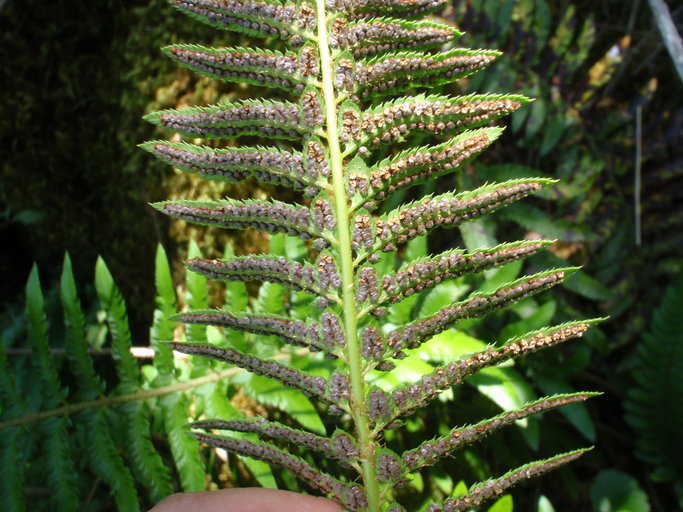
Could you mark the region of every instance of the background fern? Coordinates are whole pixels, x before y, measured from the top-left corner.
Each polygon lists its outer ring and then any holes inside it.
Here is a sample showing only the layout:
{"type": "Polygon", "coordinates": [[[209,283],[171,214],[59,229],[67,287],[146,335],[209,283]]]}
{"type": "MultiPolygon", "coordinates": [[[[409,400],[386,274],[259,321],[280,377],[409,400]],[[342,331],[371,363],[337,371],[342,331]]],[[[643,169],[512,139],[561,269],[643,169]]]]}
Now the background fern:
{"type": "MultiPolygon", "coordinates": [[[[235,378],[248,395],[266,392],[250,375],[237,379],[238,369],[218,370],[213,363],[197,358],[177,358],[162,342],[174,337],[178,324],[168,318],[179,311],[166,253],[159,247],[156,260],[157,307],[151,333],[155,358],[141,360],[133,354],[125,304],[103,260],[98,261],[95,279],[102,321],[106,324],[108,344],[99,347],[98,320],[85,318],[74,280],[70,259],[66,256],[59,288],[63,317],[46,320],[43,294],[35,267],[27,285],[26,324],[30,355],[12,354],[10,362],[4,348],[0,352],[0,378],[3,408],[0,418],[2,461],[13,470],[4,472],[0,496],[2,509],[12,511],[45,509],[48,502],[54,510],[79,510],[85,506],[98,510],[112,510],[107,495],[113,496],[116,511],[142,510],[177,490],[194,491],[210,487],[219,474],[245,464],[263,486],[276,486],[270,468],[252,459],[226,461],[209,452],[200,452],[195,441],[185,433],[187,424],[202,415],[243,417],[248,408],[232,405],[230,397],[236,393],[231,383],[235,378]],[[98,362],[112,356],[118,384],[109,389],[111,367],[98,362]],[[33,375],[41,375],[41,381],[32,383],[33,375]],[[44,485],[48,492],[33,493],[44,485]],[[69,390],[61,382],[72,382],[69,390]],[[63,338],[58,332],[63,324],[63,338]]],[[[269,383],[267,393],[273,412],[279,408],[311,428],[321,428],[320,420],[310,402],[280,385],[269,383]]],[[[181,296],[183,307],[206,308],[208,299],[205,279],[190,275],[186,292],[181,296]]],[[[214,329],[196,325],[188,328],[184,338],[196,341],[218,339],[214,329]]],[[[242,303],[245,310],[250,309],[246,287],[234,286],[226,295],[233,304],[242,303]]],[[[191,255],[200,256],[195,244],[190,249],[191,255]]]]}
{"type": "Polygon", "coordinates": [[[683,500],[683,483],[680,478],[683,444],[682,433],[683,417],[681,381],[678,377],[683,361],[683,335],[680,329],[680,315],[683,310],[683,276],[679,276],[675,282],[667,288],[660,306],[654,311],[650,331],[646,333],[638,346],[635,362],[635,383],[628,393],[628,399],[625,404],[625,418],[638,435],[637,441],[638,455],[641,460],[654,466],[654,479],[660,481],[674,481],[678,492],[679,500],[683,500]]]}

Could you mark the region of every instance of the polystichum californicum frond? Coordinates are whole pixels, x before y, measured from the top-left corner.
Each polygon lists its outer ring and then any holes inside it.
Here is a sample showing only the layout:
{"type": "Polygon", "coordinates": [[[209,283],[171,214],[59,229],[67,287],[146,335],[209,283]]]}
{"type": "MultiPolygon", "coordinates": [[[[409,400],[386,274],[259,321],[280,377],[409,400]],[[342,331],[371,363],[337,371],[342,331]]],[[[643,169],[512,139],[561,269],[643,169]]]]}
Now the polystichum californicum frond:
{"type": "MultiPolygon", "coordinates": [[[[582,335],[591,322],[575,322],[534,332],[439,367],[416,382],[385,393],[368,382],[372,370],[391,371],[395,361],[460,320],[482,316],[561,283],[573,269],[543,271],[466,298],[403,325],[392,326],[384,320],[387,308],[442,282],[519,261],[543,249],[548,241],[524,241],[468,252],[457,249],[414,261],[396,270],[378,265],[383,253],[396,252],[406,243],[439,228],[455,228],[554,184],[545,178],[526,178],[485,185],[472,191],[426,196],[377,215],[376,211],[391,194],[460,170],[498,137],[502,130],[488,123],[517,109],[529,100],[519,95],[477,94],[454,96],[419,92],[458,80],[485,67],[499,55],[495,51],[451,48],[461,33],[453,27],[424,18],[447,3],[442,0],[172,0],[176,8],[211,26],[267,39],[268,45],[279,49],[215,48],[181,44],[166,47],[163,52],[184,66],[211,78],[279,89],[289,100],[253,99],[224,104],[149,113],[147,120],[193,139],[260,137],[269,145],[217,148],[182,142],[153,141],[142,146],[170,165],[209,179],[240,182],[248,178],[292,189],[304,197],[299,205],[264,200],[168,201],[155,205],[161,212],[190,222],[232,229],[255,229],[304,239],[314,257],[304,264],[282,256],[244,256],[220,261],[193,259],[187,263],[189,270],[216,280],[274,282],[309,295],[318,310],[310,320],[213,310],[190,311],[179,316],[180,321],[278,337],[288,344],[307,347],[337,361],[329,376],[315,375],[226,346],[173,342],[174,350],[227,362],[291,386],[329,406],[328,412],[350,416],[352,428],[326,437],[267,420],[212,419],[192,425],[197,429],[257,433],[262,440],[200,432],[193,434],[201,442],[284,467],[351,511],[401,511],[392,490],[410,474],[516,420],[589,398],[590,392],[546,397],[472,426],[459,426],[446,435],[399,454],[386,447],[381,432],[446,390],[485,368],[582,335]],[[358,475],[352,479],[334,477],[286,450],[287,443],[307,448],[353,469],[358,475]],[[389,144],[407,148],[384,157],[389,144]]],[[[431,512],[469,510],[520,481],[536,476],[578,457],[581,450],[524,465],[499,478],[473,485],[465,495],[428,506],[431,512]]]]}

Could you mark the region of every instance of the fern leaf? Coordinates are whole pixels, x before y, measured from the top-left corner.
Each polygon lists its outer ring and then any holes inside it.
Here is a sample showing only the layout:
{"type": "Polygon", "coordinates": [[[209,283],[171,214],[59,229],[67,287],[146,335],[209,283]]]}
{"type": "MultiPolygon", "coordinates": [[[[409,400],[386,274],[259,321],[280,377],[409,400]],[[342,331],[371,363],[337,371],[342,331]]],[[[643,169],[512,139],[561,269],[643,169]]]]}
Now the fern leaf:
{"type": "Polygon", "coordinates": [[[83,400],[92,400],[105,389],[100,377],[96,374],[92,360],[88,353],[88,345],[85,337],[86,329],[85,319],[77,293],[70,257],[66,253],[60,283],[60,290],[62,306],[64,313],[65,337],[65,348],[73,373],[79,380],[78,397],[83,400]]]}
{"type": "Polygon", "coordinates": [[[371,18],[384,16],[408,18],[412,18],[421,17],[429,13],[437,11],[442,8],[447,4],[447,0],[356,0],[352,1],[344,0],[335,0],[337,9],[342,9],[351,15],[367,17],[371,18]]]}
{"type": "Polygon", "coordinates": [[[168,46],[162,49],[166,55],[182,65],[198,73],[217,80],[248,83],[252,85],[278,88],[294,94],[300,94],[306,86],[305,73],[313,74],[312,70],[304,67],[308,60],[304,57],[301,62],[296,52],[278,52],[240,48],[207,48],[202,46],[184,44],[168,46]]]}
{"type": "Polygon", "coordinates": [[[138,388],[139,373],[137,369],[137,362],[130,351],[132,344],[125,303],[118,288],[115,284],[111,274],[102,258],[98,258],[96,265],[95,283],[98,296],[107,315],[107,321],[111,337],[112,354],[116,364],[116,371],[120,381],[119,386],[121,393],[130,393],[138,388]]]}
{"type": "Polygon", "coordinates": [[[335,404],[336,400],[327,393],[325,379],[321,377],[312,377],[273,361],[266,361],[230,348],[224,349],[208,345],[203,345],[184,343],[170,343],[169,345],[176,351],[192,355],[199,355],[238,366],[258,375],[272,378],[286,385],[299,390],[308,396],[316,398],[326,403],[335,404]]]}
{"type": "MultiPolygon", "coordinates": [[[[476,130],[467,131],[442,144],[404,151],[390,159],[386,159],[369,169],[366,176],[358,176],[366,182],[370,192],[366,194],[361,193],[364,201],[372,199],[382,200],[395,191],[407,188],[457,171],[474,158],[502,133],[501,128],[484,128],[476,130]]],[[[350,192],[353,195],[355,189],[350,192]]]]}
{"type": "MultiPolygon", "coordinates": [[[[206,277],[196,272],[187,272],[186,281],[188,290],[186,300],[188,307],[194,310],[202,310],[208,308],[208,290],[206,277]]],[[[185,328],[185,334],[187,341],[200,343],[207,342],[206,327],[198,324],[191,324],[185,328]]],[[[188,252],[189,259],[201,258],[201,252],[196,242],[192,240],[189,245],[188,252]]],[[[229,303],[235,304],[234,300],[229,303]]]]}
{"type": "Polygon", "coordinates": [[[305,322],[272,315],[242,315],[236,316],[226,312],[209,310],[205,311],[194,311],[178,315],[175,319],[188,324],[197,324],[212,325],[257,334],[277,336],[286,343],[297,346],[310,347],[314,349],[328,351],[338,345],[343,345],[343,335],[337,317],[335,326],[331,331],[336,333],[337,338],[321,336],[320,332],[321,326],[317,323],[307,325],[305,322]]]}
{"type": "MultiPolygon", "coordinates": [[[[66,510],[78,510],[78,495],[76,477],[73,461],[71,457],[67,431],[69,419],[52,417],[42,421],[39,426],[44,438],[44,446],[48,481],[53,492],[51,500],[55,507],[66,510]]],[[[28,340],[34,355],[33,361],[45,389],[45,408],[54,407],[65,399],[55,367],[49,352],[48,338],[43,296],[36,266],[34,266],[29,277],[26,290],[27,300],[27,330],[28,340]]]]}
{"type": "Polygon", "coordinates": [[[475,374],[484,368],[497,365],[508,360],[559,344],[570,339],[582,336],[591,324],[597,323],[600,319],[580,322],[573,322],[529,333],[521,337],[511,339],[499,348],[491,348],[478,352],[454,362],[437,368],[431,373],[423,377],[417,382],[398,389],[392,392],[391,399],[382,409],[382,413],[377,417],[388,423],[396,417],[407,414],[435,398],[438,394],[456,384],[462,383],[465,378],[475,374]]]}
{"type": "Polygon", "coordinates": [[[107,419],[108,411],[101,409],[95,409],[82,412],[77,416],[78,422],[82,421],[87,427],[87,434],[89,461],[96,475],[104,481],[110,487],[116,503],[117,509],[135,512],[140,510],[139,500],[132,474],[126,465],[111,435],[112,425],[107,419]]]}
{"type": "Polygon", "coordinates": [[[321,190],[317,184],[315,169],[309,172],[301,152],[289,152],[272,148],[251,147],[216,149],[184,143],[174,143],[163,141],[152,141],[139,145],[167,163],[190,173],[198,173],[202,178],[232,182],[243,182],[249,175],[262,182],[283,186],[304,192],[307,197],[315,197],[321,190]]]}
{"type": "Polygon", "coordinates": [[[47,326],[47,321],[45,315],[43,295],[40,284],[37,267],[33,265],[26,287],[26,299],[27,337],[34,354],[33,361],[45,387],[49,402],[43,405],[47,408],[53,407],[65,399],[65,395],[61,388],[59,378],[51,356],[49,350],[47,326]]]}
{"type": "Polygon", "coordinates": [[[454,250],[445,252],[434,257],[419,259],[410,265],[395,272],[385,274],[382,278],[382,292],[375,302],[380,306],[400,301],[413,294],[428,289],[445,280],[454,279],[462,275],[491,269],[532,255],[553,243],[546,241],[530,241],[499,245],[493,248],[474,251],[467,253],[462,250],[454,250]]]}
{"type": "Polygon", "coordinates": [[[186,394],[170,394],[163,397],[160,401],[160,405],[163,411],[164,422],[171,450],[180,479],[183,491],[188,492],[203,491],[206,487],[205,467],[200,455],[196,441],[187,435],[186,428],[189,419],[190,402],[186,394]]]}
{"type": "Polygon", "coordinates": [[[445,194],[426,198],[398,209],[391,213],[381,217],[376,222],[377,241],[375,248],[386,252],[395,250],[397,244],[404,243],[418,236],[422,236],[439,227],[449,228],[474,219],[499,209],[530,194],[535,192],[552,183],[552,180],[533,179],[529,180],[513,180],[499,184],[483,186],[473,191],[459,194],[445,194]]]}
{"type": "Polygon", "coordinates": [[[74,511],[78,510],[78,491],[75,467],[71,454],[68,430],[70,423],[69,419],[52,417],[44,420],[37,426],[43,438],[44,463],[47,470],[47,481],[52,492],[51,501],[56,509],[74,511]]]}
{"type": "Polygon", "coordinates": [[[514,422],[532,415],[546,412],[558,407],[587,400],[591,397],[599,395],[599,393],[574,393],[546,397],[527,404],[519,409],[502,413],[497,416],[470,426],[455,428],[445,435],[423,443],[417,448],[402,453],[402,459],[411,472],[423,467],[435,464],[439,459],[483,438],[493,432],[514,422]]]}
{"type": "Polygon", "coordinates": [[[459,37],[463,34],[453,27],[439,23],[424,20],[414,21],[386,18],[369,19],[350,23],[346,26],[339,24],[334,27],[331,46],[350,50],[355,57],[364,57],[401,49],[424,50],[439,47],[459,37]]]}
{"type": "Polygon", "coordinates": [[[170,473],[153,444],[151,439],[150,424],[150,412],[149,405],[145,402],[130,402],[119,407],[125,419],[127,444],[128,448],[127,453],[131,457],[134,469],[137,474],[137,480],[141,482],[147,487],[152,501],[156,503],[173,492],[170,473]]]}
{"type": "Polygon", "coordinates": [[[502,116],[511,113],[530,100],[522,96],[486,94],[455,97],[435,95],[428,96],[420,95],[404,98],[381,104],[363,114],[358,138],[360,144],[375,146],[403,141],[406,137],[415,133],[424,132],[436,135],[446,135],[481,126],[502,116]]]}
{"type": "Polygon", "coordinates": [[[547,459],[533,462],[510,471],[503,476],[473,485],[467,493],[460,497],[446,500],[440,505],[433,504],[426,508],[426,512],[461,512],[468,511],[487,501],[500,495],[507,489],[523,481],[540,476],[545,473],[575,460],[589,450],[581,449],[552,457],[547,459]]]}
{"type": "Polygon", "coordinates": [[[331,439],[287,426],[278,422],[268,421],[262,418],[240,419],[228,421],[224,420],[208,420],[195,423],[190,426],[194,428],[208,430],[228,430],[246,433],[254,433],[269,439],[285,441],[292,445],[297,446],[323,454],[328,457],[347,463],[350,453],[357,453],[357,448],[353,447],[353,442],[348,434],[338,433],[331,439]]]}
{"type": "Polygon", "coordinates": [[[250,457],[267,462],[271,465],[279,466],[288,469],[298,478],[308,483],[315,488],[331,496],[344,507],[351,511],[361,510],[367,503],[363,490],[355,484],[346,484],[323,472],[299,458],[264,442],[248,440],[195,432],[193,434],[200,442],[213,446],[225,449],[241,455],[250,457]]]}
{"type": "Polygon", "coordinates": [[[204,107],[191,107],[178,110],[168,110],[151,113],[143,117],[150,123],[170,129],[192,137],[217,138],[224,137],[237,137],[249,135],[280,139],[298,139],[305,135],[317,133],[320,125],[321,106],[317,96],[303,93],[300,104],[273,100],[246,100],[237,103],[216,105],[204,107]]]}
{"type": "Polygon", "coordinates": [[[240,201],[234,200],[223,200],[215,202],[183,201],[171,201],[156,203],[152,206],[168,215],[197,224],[216,226],[231,229],[240,229],[253,228],[272,233],[284,232],[292,236],[297,236],[305,240],[324,236],[312,222],[309,208],[292,206],[275,201],[268,202],[255,200],[240,201]]]}
{"type": "Polygon", "coordinates": [[[155,351],[154,364],[159,373],[159,385],[165,385],[169,383],[174,371],[173,352],[164,344],[159,342],[173,339],[175,324],[170,318],[176,311],[176,295],[172,280],[171,273],[167,257],[163,247],[159,244],[156,251],[155,272],[156,297],[157,307],[154,313],[154,319],[151,331],[151,342],[155,351]]]}
{"type": "Polygon", "coordinates": [[[453,82],[469,75],[481,69],[489,64],[499,56],[500,52],[489,50],[475,50],[460,48],[429,56],[419,52],[407,52],[389,53],[356,65],[354,76],[357,86],[353,89],[363,98],[371,98],[396,94],[412,88],[420,88],[435,87],[453,82]]]}
{"type": "Polygon", "coordinates": [[[27,509],[24,493],[24,489],[26,477],[26,465],[24,443],[25,434],[20,427],[10,427],[3,430],[0,442],[0,463],[5,470],[3,473],[3,478],[0,478],[0,504],[4,510],[16,512],[23,512],[27,509]]]}
{"type": "Polygon", "coordinates": [[[192,271],[216,280],[227,281],[266,281],[283,284],[297,290],[302,290],[314,295],[324,297],[329,300],[337,300],[333,294],[334,286],[339,279],[335,268],[319,264],[317,269],[311,265],[303,265],[283,257],[261,256],[236,257],[228,261],[221,261],[198,259],[188,261],[187,266],[192,271]]]}
{"type": "Polygon", "coordinates": [[[172,4],[181,11],[200,21],[216,28],[229,30],[255,37],[264,37],[275,36],[295,46],[301,45],[307,30],[315,29],[315,17],[313,7],[306,1],[300,2],[298,8],[290,4],[281,2],[277,0],[242,0],[238,2],[226,2],[219,0],[172,0],[172,4]]]}
{"type": "Polygon", "coordinates": [[[637,434],[637,455],[641,460],[656,466],[656,475],[663,480],[680,480],[683,456],[683,438],[681,430],[681,424],[683,420],[683,410],[680,399],[670,399],[682,396],[678,369],[683,368],[683,334],[680,328],[680,316],[683,309],[683,273],[673,284],[668,287],[660,304],[654,311],[650,327],[637,347],[635,383],[628,392],[628,398],[625,403],[625,418],[637,434]]]}
{"type": "Polygon", "coordinates": [[[479,317],[513,302],[540,292],[562,282],[566,274],[575,269],[562,269],[564,270],[548,271],[522,278],[499,288],[495,292],[474,294],[466,300],[442,309],[434,315],[418,319],[402,328],[392,331],[387,337],[387,345],[394,350],[401,350],[405,348],[415,348],[431,337],[445,330],[461,319],[479,317]]]}

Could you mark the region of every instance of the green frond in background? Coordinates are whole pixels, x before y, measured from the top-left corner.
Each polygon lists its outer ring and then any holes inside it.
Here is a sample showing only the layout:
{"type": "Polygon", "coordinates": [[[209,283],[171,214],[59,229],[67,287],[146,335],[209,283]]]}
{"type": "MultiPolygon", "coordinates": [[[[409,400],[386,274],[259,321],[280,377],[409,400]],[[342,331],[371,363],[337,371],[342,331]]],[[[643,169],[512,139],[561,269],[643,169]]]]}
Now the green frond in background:
{"type": "Polygon", "coordinates": [[[656,481],[674,481],[680,499],[683,503],[683,378],[683,283],[683,273],[677,280],[666,289],[661,303],[653,314],[649,329],[637,346],[634,375],[635,382],[628,392],[628,398],[625,404],[625,418],[637,435],[637,455],[644,462],[653,466],[652,478],[656,481]]]}

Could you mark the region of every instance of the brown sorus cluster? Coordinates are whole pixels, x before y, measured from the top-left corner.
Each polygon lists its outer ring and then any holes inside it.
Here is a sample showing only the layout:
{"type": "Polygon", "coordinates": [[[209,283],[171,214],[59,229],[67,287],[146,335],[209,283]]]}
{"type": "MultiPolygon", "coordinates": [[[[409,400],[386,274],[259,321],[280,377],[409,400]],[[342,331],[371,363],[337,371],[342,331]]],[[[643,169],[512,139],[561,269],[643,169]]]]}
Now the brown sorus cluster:
{"type": "Polygon", "coordinates": [[[238,440],[227,437],[194,432],[193,435],[202,443],[231,451],[231,452],[261,460],[273,465],[289,469],[297,477],[324,493],[333,495],[335,500],[350,510],[355,511],[360,509],[367,504],[364,492],[361,488],[355,485],[348,485],[326,474],[299,458],[271,445],[260,442],[242,439],[238,440]]]}
{"type": "Polygon", "coordinates": [[[298,10],[294,4],[281,5],[264,1],[252,0],[173,0],[175,7],[206,18],[210,24],[224,28],[229,28],[252,35],[263,37],[275,36],[285,40],[290,39],[290,44],[297,45],[303,40],[295,33],[300,29],[311,30],[315,29],[316,19],[313,13],[313,6],[307,2],[302,2],[298,10]]]}
{"type": "Polygon", "coordinates": [[[153,145],[152,152],[159,158],[174,166],[189,172],[195,172],[207,177],[218,177],[231,181],[240,182],[251,176],[262,182],[274,184],[304,192],[304,195],[311,197],[317,195],[320,190],[304,166],[302,154],[297,152],[279,151],[266,151],[260,148],[214,149],[186,144],[176,144],[160,142],[153,145]]]}
{"type": "Polygon", "coordinates": [[[518,483],[541,475],[568,463],[580,457],[585,451],[573,452],[544,461],[528,464],[509,472],[502,477],[485,481],[471,487],[467,494],[459,498],[445,500],[441,506],[433,504],[426,508],[426,512],[465,512],[471,510],[482,503],[500,495],[509,488],[518,483]]]}

